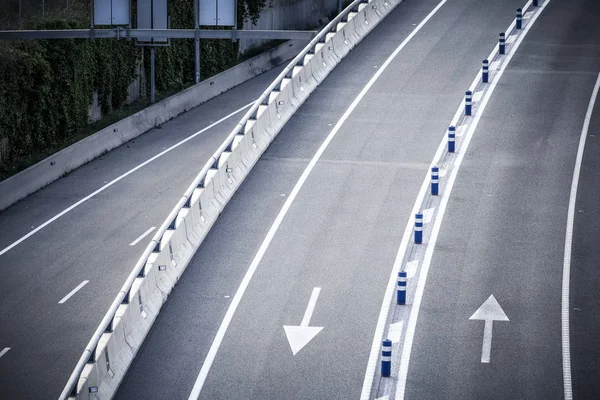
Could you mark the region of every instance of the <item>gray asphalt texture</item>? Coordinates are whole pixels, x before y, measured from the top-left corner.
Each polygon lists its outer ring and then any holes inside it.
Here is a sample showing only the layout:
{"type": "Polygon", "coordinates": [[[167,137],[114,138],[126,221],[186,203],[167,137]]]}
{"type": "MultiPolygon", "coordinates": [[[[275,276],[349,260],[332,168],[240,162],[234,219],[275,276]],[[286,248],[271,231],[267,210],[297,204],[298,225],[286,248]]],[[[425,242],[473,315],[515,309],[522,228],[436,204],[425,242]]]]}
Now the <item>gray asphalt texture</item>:
{"type": "MultiPolygon", "coordinates": [[[[427,168],[464,93],[497,39],[497,33],[507,27],[522,1],[449,0],[389,66],[342,127],[302,188],[259,266],[232,321],[201,394],[201,398],[306,398],[355,398],[359,397],[381,301],[404,228],[427,168]],[[314,286],[322,288],[310,325],[325,327],[297,356],[292,356],[282,325],[299,325],[314,286]]],[[[285,126],[220,217],[169,298],[116,395],[116,399],[187,399],[222,319],[241,280],[287,196],[311,158],[338,119],[380,65],[439,2],[408,0],[398,6],[366,39],[343,60],[285,126]]]]}
{"type": "MultiPolygon", "coordinates": [[[[563,397],[563,376],[561,352],[561,294],[565,232],[571,183],[579,139],[590,96],[600,68],[599,3],[587,0],[551,2],[531,30],[503,76],[487,107],[459,172],[440,232],[421,306],[409,368],[406,397],[420,399],[555,399],[563,397]],[[494,322],[491,363],[480,363],[484,323],[468,319],[491,294],[495,296],[511,322],[494,322]]],[[[598,313],[597,234],[598,230],[597,207],[591,184],[598,176],[595,166],[598,150],[591,137],[581,182],[579,205],[583,210],[577,217],[573,262],[572,307],[580,307],[581,311],[573,311],[572,339],[575,398],[598,398],[598,313]]],[[[596,115],[594,130],[599,127],[596,115]]]]}
{"type": "MultiPolygon", "coordinates": [[[[242,112],[198,136],[128,176],[60,218],[0,257],[0,352],[5,346],[12,349],[0,359],[0,398],[24,399],[35,398],[57,398],[96,328],[151,238],[147,237],[135,246],[128,245],[153,225],[159,227],[201,168],[241,118],[242,112]],[[91,281],[63,305],[57,302],[84,280],[91,281]]],[[[243,84],[141,136],[89,163],[0,213],[0,248],[4,248],[28,232],[117,177],[178,142],[254,100],[278,74],[280,67],[243,84]]]]}

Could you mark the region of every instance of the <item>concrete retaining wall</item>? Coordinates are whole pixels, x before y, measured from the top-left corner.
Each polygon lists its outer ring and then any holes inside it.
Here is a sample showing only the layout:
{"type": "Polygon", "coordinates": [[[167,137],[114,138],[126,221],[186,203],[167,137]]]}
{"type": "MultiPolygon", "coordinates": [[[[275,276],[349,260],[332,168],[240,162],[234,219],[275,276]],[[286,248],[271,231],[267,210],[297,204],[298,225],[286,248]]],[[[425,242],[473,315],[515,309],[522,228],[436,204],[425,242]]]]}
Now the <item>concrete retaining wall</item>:
{"type": "Polygon", "coordinates": [[[306,45],[307,41],[289,41],[281,45],[255,57],[153,105],[98,132],[64,149],[0,183],[0,211],[58,179],[65,174],[159,125],[264,72],[294,57],[306,45]]]}

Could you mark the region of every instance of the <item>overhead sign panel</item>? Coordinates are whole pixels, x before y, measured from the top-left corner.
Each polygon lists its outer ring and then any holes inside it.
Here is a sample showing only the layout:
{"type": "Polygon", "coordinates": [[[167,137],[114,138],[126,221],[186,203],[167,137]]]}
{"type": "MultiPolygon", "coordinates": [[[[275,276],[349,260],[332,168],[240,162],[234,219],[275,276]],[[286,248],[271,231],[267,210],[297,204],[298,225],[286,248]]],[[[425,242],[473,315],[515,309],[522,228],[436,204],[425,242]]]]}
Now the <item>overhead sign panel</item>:
{"type": "Polygon", "coordinates": [[[199,25],[204,26],[235,26],[235,14],[236,0],[199,0],[199,15],[198,17],[199,25]]]}
{"type": "MultiPolygon", "coordinates": [[[[137,5],[137,29],[168,29],[167,0],[138,0],[137,5]]],[[[163,37],[153,37],[150,39],[140,40],[144,42],[163,43],[168,42],[168,39],[163,37]]]]}
{"type": "Polygon", "coordinates": [[[131,18],[130,11],[130,0],[94,0],[93,4],[94,10],[94,25],[130,25],[131,18]]]}

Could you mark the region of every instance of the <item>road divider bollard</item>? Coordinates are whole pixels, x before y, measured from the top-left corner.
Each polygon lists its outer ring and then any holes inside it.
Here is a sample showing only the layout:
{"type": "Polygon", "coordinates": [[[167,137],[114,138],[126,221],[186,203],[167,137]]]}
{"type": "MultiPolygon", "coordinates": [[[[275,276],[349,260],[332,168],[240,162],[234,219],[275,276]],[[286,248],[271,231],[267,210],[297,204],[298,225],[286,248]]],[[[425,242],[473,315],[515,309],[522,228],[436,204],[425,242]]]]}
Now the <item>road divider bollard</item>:
{"type": "Polygon", "coordinates": [[[516,11],[516,29],[522,29],[522,9],[520,8],[519,7],[516,11]]]}
{"type": "Polygon", "coordinates": [[[384,339],[382,345],[381,371],[382,377],[389,377],[391,373],[391,367],[392,345],[392,341],[388,339],[384,339]]]}
{"type": "Polygon", "coordinates": [[[533,6],[536,7],[538,6],[538,0],[533,0],[532,3],[533,6]]]}
{"type": "Polygon", "coordinates": [[[406,304],[406,300],[407,278],[407,272],[402,271],[398,273],[397,288],[397,304],[401,305],[405,305],[406,304]]]}
{"type": "Polygon", "coordinates": [[[499,54],[504,55],[505,53],[506,40],[504,31],[499,34],[499,54]]]}
{"type": "Polygon", "coordinates": [[[439,168],[435,165],[433,168],[432,166],[431,185],[431,194],[434,195],[438,195],[439,189],[439,168]]]}
{"type": "Polygon", "coordinates": [[[488,83],[489,77],[489,61],[486,59],[482,61],[482,83],[488,83]]]}
{"type": "Polygon", "coordinates": [[[449,126],[448,131],[448,152],[450,153],[454,153],[455,151],[455,127],[453,126],[449,126]]]}
{"type": "Polygon", "coordinates": [[[414,242],[417,244],[421,244],[422,242],[423,228],[423,214],[419,213],[418,212],[415,216],[415,223],[414,238],[414,242]]]}
{"type": "Polygon", "coordinates": [[[465,114],[466,116],[470,116],[472,111],[472,92],[469,90],[467,90],[465,96],[465,114]]]}

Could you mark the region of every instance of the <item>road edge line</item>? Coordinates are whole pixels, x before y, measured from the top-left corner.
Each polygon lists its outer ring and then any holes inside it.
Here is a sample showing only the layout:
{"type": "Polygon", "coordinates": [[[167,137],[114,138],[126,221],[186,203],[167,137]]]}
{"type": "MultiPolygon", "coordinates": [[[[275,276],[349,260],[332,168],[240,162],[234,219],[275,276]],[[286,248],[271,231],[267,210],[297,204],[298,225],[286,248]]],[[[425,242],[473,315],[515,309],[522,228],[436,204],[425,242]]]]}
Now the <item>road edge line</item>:
{"type": "Polygon", "coordinates": [[[561,330],[563,377],[564,396],[565,400],[569,400],[573,399],[572,388],[571,365],[570,352],[570,315],[569,311],[570,283],[570,274],[573,231],[576,200],[582,161],[589,127],[593,111],[600,88],[600,73],[597,79],[589,102],[582,129],[573,173],[567,216],[567,222],[565,238],[562,283],[561,310],[561,330]]]}

